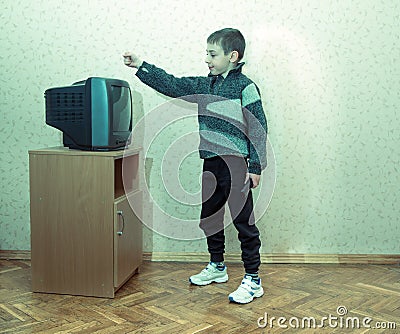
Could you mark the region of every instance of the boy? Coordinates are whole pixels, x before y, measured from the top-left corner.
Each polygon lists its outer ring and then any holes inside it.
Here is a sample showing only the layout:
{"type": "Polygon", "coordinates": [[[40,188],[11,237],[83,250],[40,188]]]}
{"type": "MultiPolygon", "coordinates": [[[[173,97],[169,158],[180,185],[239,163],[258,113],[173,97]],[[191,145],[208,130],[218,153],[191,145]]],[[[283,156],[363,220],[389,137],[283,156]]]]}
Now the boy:
{"type": "Polygon", "coordinates": [[[239,63],[244,54],[245,42],[243,35],[236,29],[226,28],[213,33],[208,37],[206,62],[210,72],[207,77],[189,77],[177,78],[161,69],[143,61],[133,53],[127,52],[123,55],[125,65],[138,69],[136,75],[144,83],[165,95],[176,98],[191,95],[191,99],[198,103],[198,114],[200,141],[199,152],[203,162],[202,189],[202,203],[200,225],[207,238],[208,250],[210,254],[210,263],[200,273],[190,277],[190,283],[197,285],[206,285],[213,282],[222,283],[228,280],[227,268],[224,264],[225,241],[223,220],[225,204],[228,203],[234,225],[238,231],[238,237],[241,244],[245,275],[238,289],[229,295],[229,300],[238,303],[249,303],[256,297],[261,297],[264,293],[258,273],[260,262],[259,248],[261,244],[253,213],[253,202],[251,188],[257,187],[260,181],[261,172],[266,166],[266,148],[267,124],[257,86],[240,71],[245,63],[239,63]]]}

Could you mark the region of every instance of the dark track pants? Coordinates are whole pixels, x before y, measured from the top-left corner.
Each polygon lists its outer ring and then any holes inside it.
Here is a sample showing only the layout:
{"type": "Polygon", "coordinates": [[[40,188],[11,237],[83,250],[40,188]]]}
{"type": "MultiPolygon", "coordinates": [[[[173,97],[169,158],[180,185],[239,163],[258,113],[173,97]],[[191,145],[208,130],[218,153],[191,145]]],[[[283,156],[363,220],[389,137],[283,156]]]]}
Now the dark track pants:
{"type": "Polygon", "coordinates": [[[261,243],[259,236],[259,231],[255,224],[255,220],[253,210],[253,204],[252,193],[249,185],[245,186],[244,182],[247,171],[247,165],[245,159],[241,157],[231,156],[223,156],[203,160],[202,189],[202,207],[200,221],[200,226],[207,238],[208,252],[209,250],[211,262],[220,262],[224,261],[225,244],[224,222],[225,205],[228,201],[228,205],[234,225],[238,232],[238,238],[241,244],[242,259],[246,273],[256,273],[260,265],[260,257],[259,250],[261,243]]]}

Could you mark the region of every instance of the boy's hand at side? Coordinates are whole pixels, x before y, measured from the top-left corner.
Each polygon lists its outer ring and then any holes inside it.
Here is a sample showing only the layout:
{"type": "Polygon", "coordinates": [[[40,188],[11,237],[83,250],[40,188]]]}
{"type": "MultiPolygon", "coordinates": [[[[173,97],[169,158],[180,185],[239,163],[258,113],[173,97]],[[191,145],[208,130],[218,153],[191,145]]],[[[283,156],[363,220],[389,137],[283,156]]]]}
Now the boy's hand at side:
{"type": "Polygon", "coordinates": [[[245,179],[246,183],[250,178],[252,182],[252,188],[256,188],[259,185],[260,181],[261,175],[254,174],[250,173],[249,172],[246,176],[246,181],[245,179]]]}
{"type": "Polygon", "coordinates": [[[141,66],[143,62],[138,56],[131,52],[125,52],[123,55],[124,60],[124,64],[129,67],[138,68],[141,66]]]}

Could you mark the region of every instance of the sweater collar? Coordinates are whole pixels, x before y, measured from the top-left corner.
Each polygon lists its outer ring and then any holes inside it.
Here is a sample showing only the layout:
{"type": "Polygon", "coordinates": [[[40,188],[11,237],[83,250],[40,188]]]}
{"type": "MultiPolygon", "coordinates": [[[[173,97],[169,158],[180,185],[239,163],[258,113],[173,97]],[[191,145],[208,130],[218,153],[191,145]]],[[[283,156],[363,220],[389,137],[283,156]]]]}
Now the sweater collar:
{"type": "MultiPolygon", "coordinates": [[[[241,73],[242,69],[243,65],[244,67],[245,62],[240,62],[242,63],[238,63],[238,65],[234,68],[230,70],[226,77],[227,77],[232,73],[241,73]]],[[[214,75],[210,73],[207,75],[210,77],[216,77],[220,76],[220,74],[216,75],[214,75]]]]}

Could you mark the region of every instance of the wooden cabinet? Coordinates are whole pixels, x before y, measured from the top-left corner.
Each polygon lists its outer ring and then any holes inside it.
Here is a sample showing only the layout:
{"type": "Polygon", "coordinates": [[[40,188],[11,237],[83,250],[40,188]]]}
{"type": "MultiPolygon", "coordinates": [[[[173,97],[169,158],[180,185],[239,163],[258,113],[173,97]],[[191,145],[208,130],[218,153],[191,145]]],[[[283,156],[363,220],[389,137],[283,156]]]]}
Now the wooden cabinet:
{"type": "Polygon", "coordinates": [[[32,287],[34,292],[40,292],[105,297],[114,297],[115,292],[138,270],[142,260],[142,226],[139,218],[142,205],[142,194],[139,188],[140,149],[135,149],[107,152],[87,152],[60,147],[29,151],[30,185],[31,238],[32,275],[32,287]],[[131,203],[135,203],[133,211],[131,203]]]}

